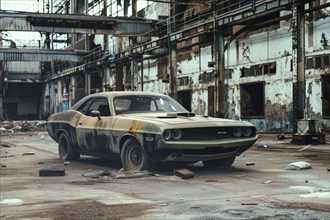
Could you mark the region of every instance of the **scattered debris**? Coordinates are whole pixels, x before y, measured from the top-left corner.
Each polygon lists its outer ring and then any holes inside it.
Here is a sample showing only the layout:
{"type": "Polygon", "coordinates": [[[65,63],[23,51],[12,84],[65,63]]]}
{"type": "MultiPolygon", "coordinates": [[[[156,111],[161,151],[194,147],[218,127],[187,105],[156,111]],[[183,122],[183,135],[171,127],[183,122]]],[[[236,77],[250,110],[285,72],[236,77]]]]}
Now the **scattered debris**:
{"type": "Polygon", "coordinates": [[[288,164],[285,168],[287,170],[295,170],[310,169],[312,168],[310,164],[306,162],[302,161],[298,161],[300,162],[296,162],[288,164]]]}
{"type": "Polygon", "coordinates": [[[121,170],[117,171],[111,171],[109,172],[111,177],[115,179],[123,179],[138,178],[150,175],[153,175],[153,173],[149,171],[145,170],[146,171],[128,171],[121,170]]]}
{"type": "Polygon", "coordinates": [[[2,156],[1,154],[0,158],[6,158],[11,157],[15,157],[15,155],[6,155],[2,156]]]}
{"type": "Polygon", "coordinates": [[[270,180],[266,181],[265,180],[264,184],[269,184],[273,182],[270,180]]]}
{"type": "MultiPolygon", "coordinates": [[[[88,170],[88,172],[81,175],[84,177],[94,178],[98,178],[102,176],[108,176],[111,174],[107,171],[95,170],[88,170]]],[[[63,163],[66,164],[66,162],[63,163]]],[[[68,161],[67,164],[69,163],[68,161]]]]}
{"type": "Polygon", "coordinates": [[[0,143],[0,146],[3,147],[8,148],[15,147],[15,145],[7,143],[0,143]]]}
{"type": "Polygon", "coordinates": [[[255,165],[255,162],[246,162],[246,166],[250,166],[255,165]]]}
{"type": "Polygon", "coordinates": [[[40,169],[39,172],[39,176],[65,176],[65,169],[58,169],[52,168],[54,169],[40,169]]]}
{"type": "Polygon", "coordinates": [[[257,203],[241,203],[241,205],[257,205],[257,203]]]}
{"type": "Polygon", "coordinates": [[[214,180],[210,179],[211,180],[207,180],[204,182],[218,182],[218,180],[214,180]]]}
{"type": "Polygon", "coordinates": [[[21,154],[24,156],[31,155],[35,155],[35,153],[33,152],[28,152],[21,154]]]}
{"type": "Polygon", "coordinates": [[[7,164],[4,164],[0,163],[0,166],[4,168],[8,167],[5,165],[7,164]]]}
{"type": "Polygon", "coordinates": [[[308,145],[307,146],[303,148],[298,150],[298,152],[302,151],[310,147],[311,145],[310,144],[308,145]]]}
{"type": "Polygon", "coordinates": [[[263,144],[258,144],[255,146],[259,149],[267,148],[267,145],[263,144]]]}
{"type": "Polygon", "coordinates": [[[278,134],[280,135],[277,135],[278,140],[282,140],[286,139],[284,135],[282,134],[278,134]]]}
{"type": "Polygon", "coordinates": [[[183,179],[187,179],[192,178],[194,177],[194,173],[191,171],[187,169],[180,169],[178,170],[174,170],[174,175],[175,175],[182,178],[183,179]]]}
{"type": "Polygon", "coordinates": [[[38,162],[38,164],[44,164],[44,162],[38,162]]]}
{"type": "Polygon", "coordinates": [[[65,161],[64,164],[64,166],[67,166],[70,162],[69,161],[65,161]]]}
{"type": "Polygon", "coordinates": [[[46,121],[3,121],[0,125],[0,132],[11,132],[30,131],[42,131],[46,130],[46,121]]]}

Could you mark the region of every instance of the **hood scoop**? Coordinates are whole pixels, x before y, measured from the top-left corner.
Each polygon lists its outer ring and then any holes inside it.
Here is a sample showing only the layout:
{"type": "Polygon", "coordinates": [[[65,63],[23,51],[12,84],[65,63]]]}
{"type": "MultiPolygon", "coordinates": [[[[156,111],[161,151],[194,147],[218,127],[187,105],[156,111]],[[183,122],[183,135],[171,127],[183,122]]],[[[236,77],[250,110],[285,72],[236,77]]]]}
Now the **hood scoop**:
{"type": "Polygon", "coordinates": [[[180,112],[178,113],[169,113],[163,116],[158,116],[158,118],[170,118],[185,117],[194,117],[195,115],[195,113],[187,112],[180,112]]]}

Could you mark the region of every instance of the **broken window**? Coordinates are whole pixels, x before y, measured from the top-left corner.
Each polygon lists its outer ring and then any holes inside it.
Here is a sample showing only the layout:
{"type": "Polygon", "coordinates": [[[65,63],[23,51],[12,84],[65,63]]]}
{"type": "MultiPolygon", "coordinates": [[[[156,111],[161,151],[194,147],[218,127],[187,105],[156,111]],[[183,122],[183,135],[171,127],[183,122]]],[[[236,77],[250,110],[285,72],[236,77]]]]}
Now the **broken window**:
{"type": "Polygon", "coordinates": [[[241,109],[241,113],[242,117],[247,118],[263,118],[264,116],[264,82],[257,82],[259,83],[255,83],[241,84],[240,87],[241,109]]]}
{"type": "Polygon", "coordinates": [[[187,76],[183,77],[178,78],[179,84],[181,86],[186,86],[190,84],[190,78],[187,76]]]}
{"type": "Polygon", "coordinates": [[[203,84],[208,83],[209,83],[214,81],[214,77],[213,72],[203,72],[203,73],[199,75],[199,82],[201,83],[205,83],[203,84]]]}
{"type": "Polygon", "coordinates": [[[276,62],[271,62],[273,63],[267,63],[263,64],[253,65],[249,68],[244,67],[240,69],[241,71],[241,77],[257,76],[262,75],[276,74],[276,62]]]}
{"type": "Polygon", "coordinates": [[[330,55],[321,55],[323,56],[308,57],[306,60],[306,69],[321,68],[325,68],[330,66],[330,55]]]}
{"type": "Polygon", "coordinates": [[[321,68],[322,66],[322,61],[321,56],[319,56],[315,58],[315,68],[321,68]]]}
{"type": "Polygon", "coordinates": [[[330,74],[327,74],[322,76],[322,109],[323,117],[326,118],[330,118],[330,74]]]}

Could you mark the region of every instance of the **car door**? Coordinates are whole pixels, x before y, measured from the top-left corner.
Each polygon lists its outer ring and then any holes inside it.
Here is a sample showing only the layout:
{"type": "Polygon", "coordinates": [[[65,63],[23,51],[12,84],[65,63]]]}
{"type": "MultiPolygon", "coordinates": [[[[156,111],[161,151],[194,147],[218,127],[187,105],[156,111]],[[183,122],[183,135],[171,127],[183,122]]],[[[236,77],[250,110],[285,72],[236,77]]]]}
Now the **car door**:
{"type": "Polygon", "coordinates": [[[87,108],[84,109],[83,116],[79,119],[77,127],[77,134],[78,144],[83,147],[83,149],[94,152],[111,152],[111,148],[112,144],[111,135],[112,133],[110,129],[113,121],[113,118],[110,111],[108,99],[105,97],[94,97],[89,104],[87,108]],[[100,115],[98,116],[92,116],[91,112],[94,110],[99,111],[100,115]]]}

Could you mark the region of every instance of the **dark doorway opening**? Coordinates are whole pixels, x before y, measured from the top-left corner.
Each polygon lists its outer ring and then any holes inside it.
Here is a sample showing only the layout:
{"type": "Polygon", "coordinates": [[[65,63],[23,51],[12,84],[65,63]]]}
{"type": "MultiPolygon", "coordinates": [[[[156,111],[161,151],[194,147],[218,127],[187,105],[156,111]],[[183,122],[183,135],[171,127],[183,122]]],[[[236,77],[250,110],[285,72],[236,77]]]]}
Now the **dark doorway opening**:
{"type": "Polygon", "coordinates": [[[208,115],[212,117],[216,116],[215,115],[214,97],[214,92],[215,88],[214,86],[210,86],[209,88],[208,86],[208,115]]]}
{"type": "Polygon", "coordinates": [[[330,74],[327,74],[322,76],[322,108],[323,118],[330,118],[330,74]]]}
{"type": "Polygon", "coordinates": [[[264,91],[264,82],[260,82],[256,83],[240,84],[241,109],[241,113],[242,117],[249,118],[264,118],[264,96],[265,92],[264,91]]]}
{"type": "Polygon", "coordinates": [[[191,112],[191,91],[189,90],[186,90],[182,91],[178,91],[177,94],[178,98],[178,102],[186,109],[190,112],[191,112]]]}

